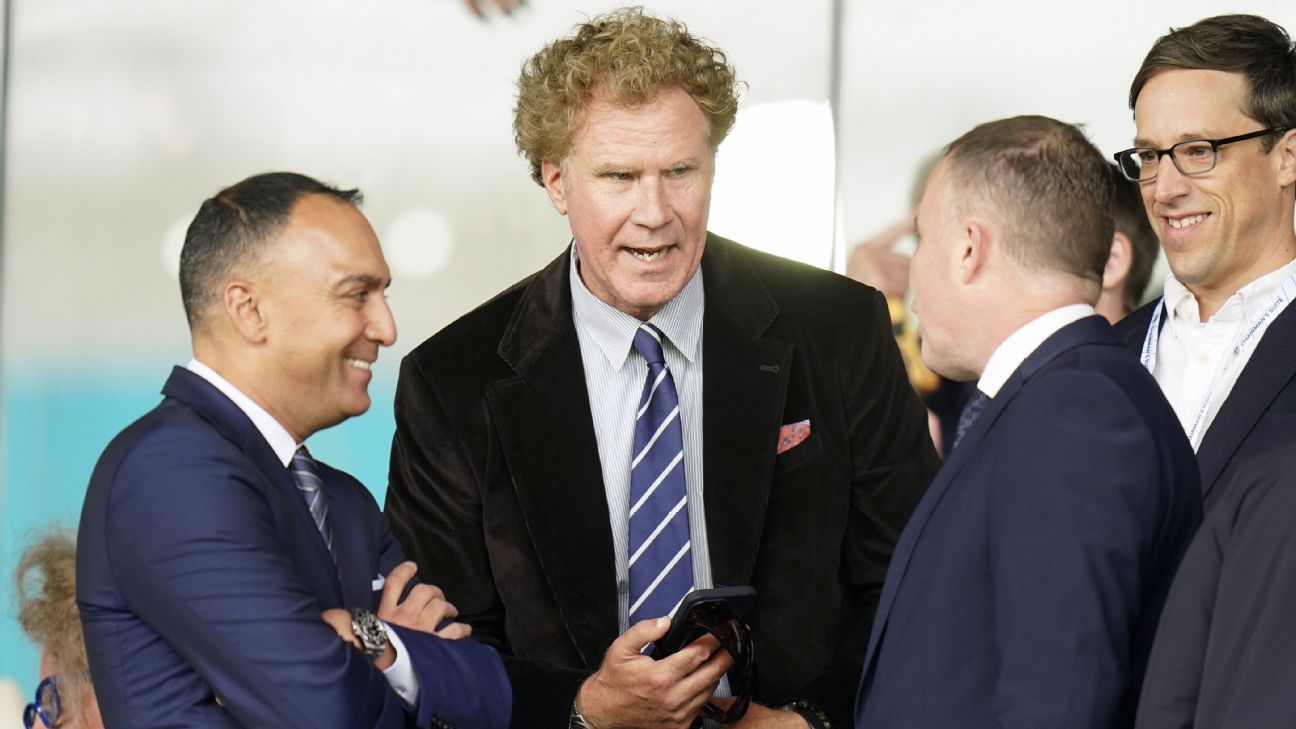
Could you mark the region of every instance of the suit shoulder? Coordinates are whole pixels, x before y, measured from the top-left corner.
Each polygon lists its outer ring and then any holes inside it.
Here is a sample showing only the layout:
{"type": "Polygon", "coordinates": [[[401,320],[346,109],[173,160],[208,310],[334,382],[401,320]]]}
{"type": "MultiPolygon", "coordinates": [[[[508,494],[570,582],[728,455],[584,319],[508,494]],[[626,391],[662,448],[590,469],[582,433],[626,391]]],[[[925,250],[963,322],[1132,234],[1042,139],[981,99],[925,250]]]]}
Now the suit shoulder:
{"type": "Polygon", "coordinates": [[[192,409],[176,401],[168,399],[132,423],[110,441],[99,461],[101,467],[107,464],[116,466],[124,462],[142,461],[149,463],[191,460],[204,454],[221,455],[241,452],[239,448],[219,432],[213,425],[192,409]]]}

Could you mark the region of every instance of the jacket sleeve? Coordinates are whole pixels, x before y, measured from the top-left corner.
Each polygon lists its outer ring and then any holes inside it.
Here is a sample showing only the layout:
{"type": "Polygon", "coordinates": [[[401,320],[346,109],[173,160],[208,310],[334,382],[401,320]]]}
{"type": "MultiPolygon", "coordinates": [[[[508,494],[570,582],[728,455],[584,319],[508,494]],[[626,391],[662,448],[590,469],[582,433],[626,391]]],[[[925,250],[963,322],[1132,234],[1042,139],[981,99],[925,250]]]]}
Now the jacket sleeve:
{"type": "Polygon", "coordinates": [[[512,726],[565,726],[577,691],[589,672],[513,657],[505,632],[503,603],[496,589],[484,535],[482,501],[478,490],[482,475],[476,472],[458,431],[450,425],[435,390],[411,356],[402,363],[395,401],[396,425],[385,511],[393,532],[423,574],[440,587],[460,612],[459,618],[473,627],[473,637],[498,649],[511,684],[513,704],[526,707],[524,712],[514,712],[512,726]]]}
{"type": "MultiPolygon", "coordinates": [[[[398,626],[391,626],[405,646],[418,679],[419,689],[415,714],[417,727],[438,727],[447,724],[464,729],[495,729],[507,726],[511,715],[511,687],[496,649],[469,638],[451,640],[398,626]]],[[[368,491],[359,486],[372,514],[374,533],[378,535],[379,572],[385,575],[406,559],[402,550],[368,491]]],[[[374,611],[382,591],[374,591],[374,611]]],[[[420,581],[416,575],[410,586],[420,581]]]]}
{"type": "MultiPolygon", "coordinates": [[[[353,729],[357,727],[394,728],[407,725],[403,704],[371,662],[342,642],[320,618],[320,609],[301,580],[277,536],[277,526],[258,479],[263,479],[238,449],[207,428],[194,426],[159,430],[142,438],[124,457],[112,479],[106,517],[107,563],[126,607],[157,634],[138,653],[118,655],[124,666],[100,666],[95,679],[106,676],[110,692],[120,693],[135,723],[175,726],[266,726],[353,729]],[[152,688],[116,676],[125,670],[152,673],[152,688]],[[216,700],[232,722],[211,722],[216,700]]],[[[112,641],[112,626],[100,626],[103,642],[112,641]]]]}

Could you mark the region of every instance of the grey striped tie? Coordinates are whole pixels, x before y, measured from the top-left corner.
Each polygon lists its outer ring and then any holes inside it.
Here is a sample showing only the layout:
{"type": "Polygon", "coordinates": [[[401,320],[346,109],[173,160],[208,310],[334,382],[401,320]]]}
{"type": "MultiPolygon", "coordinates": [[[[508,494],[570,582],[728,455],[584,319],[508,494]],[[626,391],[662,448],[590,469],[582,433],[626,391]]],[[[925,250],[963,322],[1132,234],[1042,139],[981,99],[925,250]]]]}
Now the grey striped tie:
{"type": "Polygon", "coordinates": [[[334,561],[336,563],[331,527],[328,521],[328,501],[323,489],[323,483],[316,469],[316,464],[305,446],[301,446],[295,453],[290,465],[291,471],[297,486],[306,502],[312,517],[323,538],[334,561]]]}

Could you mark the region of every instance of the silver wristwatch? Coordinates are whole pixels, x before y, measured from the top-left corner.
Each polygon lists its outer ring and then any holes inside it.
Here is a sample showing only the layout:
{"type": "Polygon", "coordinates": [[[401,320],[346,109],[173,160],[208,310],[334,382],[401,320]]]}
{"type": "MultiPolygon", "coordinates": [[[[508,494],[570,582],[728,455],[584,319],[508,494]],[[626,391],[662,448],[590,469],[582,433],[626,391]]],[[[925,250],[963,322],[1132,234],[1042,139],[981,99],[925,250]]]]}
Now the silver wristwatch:
{"type": "Polygon", "coordinates": [[[370,611],[362,609],[351,609],[353,631],[362,644],[365,655],[371,660],[375,660],[383,655],[390,643],[385,625],[370,611]]]}

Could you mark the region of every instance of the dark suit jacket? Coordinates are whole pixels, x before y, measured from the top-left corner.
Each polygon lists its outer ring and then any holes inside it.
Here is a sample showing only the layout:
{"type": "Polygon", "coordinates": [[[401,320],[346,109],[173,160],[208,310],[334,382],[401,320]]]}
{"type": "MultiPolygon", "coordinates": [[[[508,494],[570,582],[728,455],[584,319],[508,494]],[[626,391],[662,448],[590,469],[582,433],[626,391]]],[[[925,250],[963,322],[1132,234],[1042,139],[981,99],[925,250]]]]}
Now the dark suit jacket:
{"type": "Polygon", "coordinates": [[[100,459],[89,486],[79,532],[76,588],[92,676],[107,727],[332,727],[503,726],[509,714],[509,685],[495,650],[473,641],[446,641],[427,634],[397,629],[422,684],[415,716],[410,716],[380,671],[321,620],[321,610],[340,607],[376,610],[380,594],[372,583],[404,559],[370,493],[352,477],[320,464],[338,559],[336,567],[290,474],[246,415],[214,386],[187,370],[176,368],[164,388],[165,401],[116,437],[100,459]]]}
{"type": "MultiPolygon", "coordinates": [[[[1205,509],[1208,513],[1223,494],[1218,485],[1229,482],[1240,466],[1264,457],[1271,452],[1290,448],[1292,432],[1296,432],[1296,306],[1288,306],[1269,326],[1205,434],[1197,451],[1205,509]]],[[[1155,307],[1162,304],[1159,299],[1134,312],[1116,326],[1117,333],[1134,352],[1140,352],[1155,307]]]]}
{"type": "Polygon", "coordinates": [[[1093,315],[1060,329],[1027,358],[985,408],[933,481],[897,545],[870,641],[855,724],[868,729],[1040,729],[1107,729],[1131,725],[1140,681],[1158,617],[1175,568],[1200,518],[1198,476],[1190,447],[1173,412],[1154,381],[1112,334],[1105,320],[1093,315]]]}
{"type": "MultiPolygon", "coordinates": [[[[753,585],[761,596],[752,620],[759,659],[758,698],[769,703],[796,695],[818,702],[844,726],[849,718],[867,634],[893,543],[936,466],[924,411],[906,379],[881,296],[845,278],[748,249],[710,235],[702,262],[706,296],[703,330],[705,505],[713,578],[717,585],[753,585]],[[805,441],[775,458],[779,425],[809,419],[812,432],[805,441]]],[[[544,268],[441,331],[412,352],[403,363],[395,404],[397,424],[386,510],[395,534],[431,580],[442,586],[477,635],[502,647],[519,708],[513,724],[552,727],[566,722],[578,685],[599,663],[618,631],[614,553],[604,486],[571,304],[568,252],[544,268]]]]}
{"type": "Polygon", "coordinates": [[[1296,668],[1296,523],[1296,449],[1272,451],[1238,468],[1188,549],[1167,600],[1150,659],[1138,713],[1137,729],[1227,729],[1288,729],[1296,725],[1296,693],[1292,689],[1296,668]]]}

